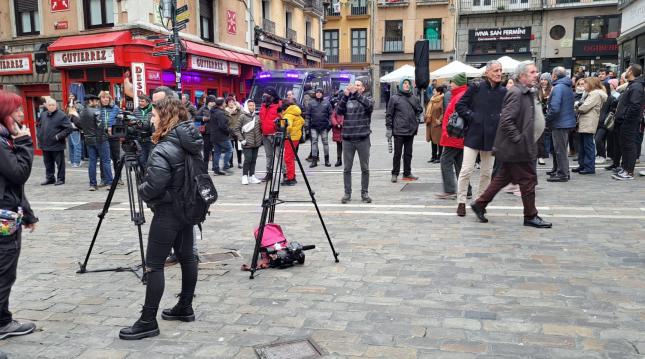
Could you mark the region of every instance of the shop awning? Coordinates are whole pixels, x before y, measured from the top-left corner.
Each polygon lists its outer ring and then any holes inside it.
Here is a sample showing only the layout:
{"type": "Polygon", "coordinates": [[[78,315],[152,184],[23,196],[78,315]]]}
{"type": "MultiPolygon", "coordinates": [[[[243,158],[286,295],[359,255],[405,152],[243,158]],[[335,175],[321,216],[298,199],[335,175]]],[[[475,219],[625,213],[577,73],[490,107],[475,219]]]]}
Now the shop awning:
{"type": "Polygon", "coordinates": [[[114,32],[111,32],[87,35],[73,36],[66,36],[58,39],[48,47],[48,52],[83,49],[90,47],[97,48],[111,46],[128,44],[132,42],[131,32],[127,31],[118,31],[114,32]]]}
{"type": "Polygon", "coordinates": [[[244,54],[219,48],[209,46],[189,41],[186,41],[187,53],[222,60],[233,62],[259,67],[263,65],[252,55],[244,54]]]}

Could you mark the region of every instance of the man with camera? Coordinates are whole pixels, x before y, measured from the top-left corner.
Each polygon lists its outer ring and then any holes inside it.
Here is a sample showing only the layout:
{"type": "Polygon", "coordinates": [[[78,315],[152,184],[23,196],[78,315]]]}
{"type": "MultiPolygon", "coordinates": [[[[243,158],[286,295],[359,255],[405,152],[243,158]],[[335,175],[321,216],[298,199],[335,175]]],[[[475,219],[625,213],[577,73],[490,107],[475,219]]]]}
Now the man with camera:
{"type": "Polygon", "coordinates": [[[97,191],[97,182],[96,173],[97,157],[100,158],[101,171],[104,184],[110,187],[113,180],[113,176],[110,164],[110,149],[107,132],[108,128],[108,122],[101,114],[99,107],[99,98],[95,95],[91,94],[87,96],[88,105],[82,111],[77,126],[84,132],[86,145],[89,158],[89,164],[88,171],[90,183],[89,191],[97,191]]]}
{"type": "Polygon", "coordinates": [[[151,135],[153,131],[151,122],[152,106],[150,99],[147,95],[141,94],[139,97],[139,106],[132,112],[137,119],[136,126],[141,138],[139,140],[141,148],[141,153],[139,157],[139,163],[142,168],[146,168],[147,161],[152,148],[151,135]]]}

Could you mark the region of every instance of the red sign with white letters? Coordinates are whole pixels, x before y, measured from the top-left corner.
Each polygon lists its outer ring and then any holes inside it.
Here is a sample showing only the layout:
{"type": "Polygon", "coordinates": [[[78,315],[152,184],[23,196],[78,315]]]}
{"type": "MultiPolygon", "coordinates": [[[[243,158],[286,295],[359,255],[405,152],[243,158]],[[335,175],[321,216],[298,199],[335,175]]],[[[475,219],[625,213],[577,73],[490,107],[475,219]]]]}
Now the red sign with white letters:
{"type": "Polygon", "coordinates": [[[51,12],[55,12],[64,11],[70,10],[70,1],[72,0],[51,0],[50,5],[51,12]]]}

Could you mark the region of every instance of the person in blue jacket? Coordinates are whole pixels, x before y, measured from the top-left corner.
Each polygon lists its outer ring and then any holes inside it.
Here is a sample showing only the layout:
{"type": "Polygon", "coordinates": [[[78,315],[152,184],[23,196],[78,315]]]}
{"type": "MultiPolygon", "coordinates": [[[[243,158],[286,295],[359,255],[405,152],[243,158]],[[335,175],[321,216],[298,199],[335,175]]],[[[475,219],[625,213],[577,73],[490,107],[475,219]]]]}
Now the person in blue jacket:
{"type": "Polygon", "coordinates": [[[574,109],[574,96],[571,78],[567,76],[565,69],[562,67],[557,67],[552,71],[553,87],[549,101],[547,117],[546,119],[547,125],[551,130],[552,134],[554,153],[553,167],[551,171],[546,173],[550,176],[546,181],[553,182],[566,182],[570,179],[568,155],[568,136],[569,130],[576,127],[576,117],[574,109]]]}

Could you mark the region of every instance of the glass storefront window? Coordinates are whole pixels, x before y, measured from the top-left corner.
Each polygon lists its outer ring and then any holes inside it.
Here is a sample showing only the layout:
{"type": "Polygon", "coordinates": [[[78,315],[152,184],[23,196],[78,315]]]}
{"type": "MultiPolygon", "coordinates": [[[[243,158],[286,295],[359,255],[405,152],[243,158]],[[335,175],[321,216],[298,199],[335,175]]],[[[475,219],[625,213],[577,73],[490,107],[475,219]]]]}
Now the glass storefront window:
{"type": "Polygon", "coordinates": [[[576,40],[580,40],[584,41],[589,39],[589,28],[592,20],[583,18],[579,18],[575,20],[575,32],[574,39],[576,40]]]}

